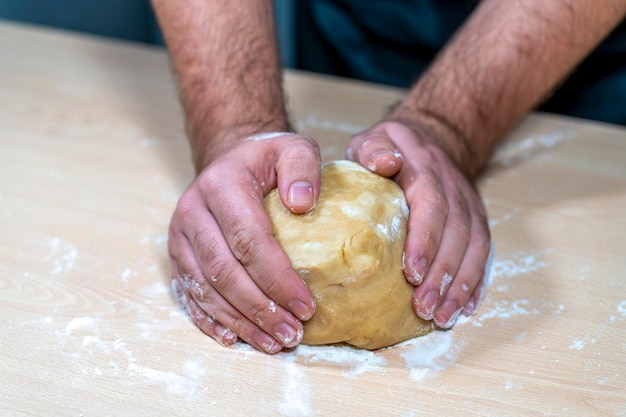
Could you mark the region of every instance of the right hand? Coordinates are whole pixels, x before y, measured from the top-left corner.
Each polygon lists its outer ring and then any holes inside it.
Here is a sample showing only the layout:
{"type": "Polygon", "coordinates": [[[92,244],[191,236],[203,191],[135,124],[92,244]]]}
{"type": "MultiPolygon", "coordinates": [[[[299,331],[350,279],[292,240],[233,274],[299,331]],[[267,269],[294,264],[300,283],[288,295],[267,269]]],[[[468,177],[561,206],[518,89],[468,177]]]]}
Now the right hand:
{"type": "Polygon", "coordinates": [[[173,280],[172,286],[194,322],[202,331],[223,345],[231,345],[239,338],[262,351],[273,354],[299,343],[303,333],[302,321],[311,318],[315,310],[315,302],[303,281],[292,268],[289,260],[272,235],[272,227],[263,205],[263,197],[277,186],[283,204],[295,213],[305,213],[315,206],[320,188],[320,155],[318,145],[310,138],[295,134],[287,133],[275,135],[262,135],[239,141],[204,168],[180,198],[170,223],[168,248],[170,255],[173,280]]]}
{"type": "Polygon", "coordinates": [[[478,191],[433,137],[410,125],[393,121],[385,121],[355,136],[351,141],[347,150],[348,156],[377,174],[392,178],[403,188],[410,209],[408,229],[403,257],[403,270],[408,281],[414,286],[413,307],[417,315],[426,320],[433,320],[436,325],[442,328],[451,328],[461,313],[469,316],[476,313],[485,290],[485,271],[490,249],[490,235],[485,208],[478,191]]]}

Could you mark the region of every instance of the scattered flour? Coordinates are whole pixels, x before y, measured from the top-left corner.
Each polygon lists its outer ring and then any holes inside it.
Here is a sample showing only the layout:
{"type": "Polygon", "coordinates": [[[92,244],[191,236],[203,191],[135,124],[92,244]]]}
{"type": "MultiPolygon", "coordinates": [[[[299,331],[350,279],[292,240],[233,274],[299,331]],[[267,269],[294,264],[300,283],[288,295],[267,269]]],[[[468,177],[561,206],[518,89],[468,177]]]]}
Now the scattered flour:
{"type": "Polygon", "coordinates": [[[410,371],[410,378],[414,381],[418,382],[430,377],[454,364],[462,344],[454,344],[454,332],[450,330],[446,331],[441,331],[437,330],[426,335],[402,343],[396,346],[409,346],[410,349],[402,351],[401,355],[410,371]]]}
{"type": "Polygon", "coordinates": [[[142,147],[151,147],[160,144],[161,140],[161,139],[154,137],[143,137],[139,139],[139,145],[142,147]]]}
{"type": "MultiPolygon", "coordinates": [[[[202,392],[206,396],[211,384],[207,379],[212,361],[206,352],[192,352],[178,364],[162,363],[157,351],[154,355],[138,354],[129,341],[119,337],[110,321],[103,317],[82,316],[63,321],[48,316],[27,324],[56,329],[57,346],[50,346],[51,352],[55,349],[68,357],[72,366],[80,367],[82,376],[93,378],[114,378],[125,386],[145,384],[161,386],[166,393],[187,399],[197,399],[202,392]]],[[[318,363],[339,366],[344,377],[354,379],[365,373],[385,373],[390,361],[398,361],[405,366],[409,381],[423,383],[454,365],[465,342],[454,339],[458,332],[453,329],[445,331],[437,330],[427,335],[404,342],[390,348],[375,352],[343,346],[301,346],[273,357],[280,359],[282,383],[278,387],[280,395],[277,405],[279,414],[289,416],[307,416],[315,414],[311,401],[314,388],[308,378],[307,365],[318,363]],[[396,350],[398,356],[392,356],[391,350],[396,350]]],[[[545,256],[553,252],[551,248],[517,253],[506,259],[494,258],[489,269],[491,278],[503,292],[496,297],[491,297],[475,317],[465,319],[456,325],[470,322],[479,326],[488,319],[507,319],[522,315],[539,314],[538,310],[529,299],[506,299],[505,292],[514,287],[516,278],[536,272],[546,266],[545,256]]],[[[168,331],[189,324],[187,315],[163,301],[172,297],[171,290],[161,279],[139,289],[142,301],[133,307],[141,309],[142,320],[135,324],[138,339],[144,353],[147,341],[152,346],[157,343],[163,343],[168,331]],[[169,319],[157,319],[153,313],[160,310],[167,311],[169,319]]],[[[72,269],[77,256],[77,248],[56,238],[50,240],[50,259],[56,259],[53,270],[59,273],[72,269]]],[[[232,350],[232,361],[264,359],[268,357],[243,343],[237,343],[232,350]]],[[[575,338],[568,347],[580,352],[594,340],[575,338]]],[[[626,299],[616,306],[615,321],[626,317],[626,299]]],[[[129,267],[121,272],[122,282],[140,275],[129,267]]],[[[520,390],[521,386],[509,378],[503,388],[507,390],[520,390]]],[[[555,314],[564,310],[565,306],[561,304],[555,314]]],[[[205,397],[207,405],[216,403],[205,397]]],[[[276,308],[275,303],[270,303],[270,311],[276,308]]]]}
{"type": "Polygon", "coordinates": [[[129,282],[132,277],[137,277],[138,275],[139,274],[135,271],[129,268],[125,268],[122,273],[121,276],[121,278],[122,282],[127,283],[129,282]]]}
{"type": "Polygon", "coordinates": [[[523,387],[519,384],[510,379],[507,379],[506,383],[505,381],[505,389],[508,390],[514,390],[519,391],[523,389],[523,387]]]}
{"type": "MultiPolygon", "coordinates": [[[[398,348],[398,359],[404,362],[410,381],[421,382],[433,377],[454,364],[463,345],[462,341],[454,341],[455,330],[433,332],[425,336],[407,341],[388,349],[375,352],[344,346],[313,346],[301,345],[291,351],[279,354],[283,361],[281,400],[278,406],[281,414],[291,416],[304,416],[313,414],[311,403],[311,388],[307,378],[306,365],[315,363],[330,364],[340,367],[342,375],[347,378],[354,379],[365,373],[386,371],[389,359],[386,351],[398,348]]],[[[180,364],[178,370],[170,368],[161,369],[159,361],[149,357],[142,359],[131,350],[127,341],[116,336],[109,322],[99,317],[75,317],[64,324],[49,317],[42,319],[39,324],[53,326],[64,325],[58,333],[59,345],[66,349],[75,346],[77,351],[71,353],[72,360],[77,362],[83,354],[83,359],[89,362],[89,357],[105,354],[108,358],[108,365],[86,367],[92,376],[115,376],[128,386],[142,383],[163,385],[165,392],[190,399],[199,393],[208,372],[199,357],[189,357],[180,364]]],[[[505,279],[532,272],[546,265],[540,258],[550,250],[520,253],[509,259],[493,259],[489,274],[496,279],[505,279]]],[[[178,309],[169,313],[169,320],[145,319],[135,324],[141,340],[154,343],[161,342],[168,331],[176,328],[184,321],[188,324],[188,317],[178,309]]],[[[499,300],[489,303],[489,308],[480,316],[466,320],[476,324],[493,317],[506,318],[534,312],[528,300],[499,300]]],[[[171,289],[160,280],[139,289],[144,305],[134,307],[149,310],[171,309],[163,300],[172,296],[171,289]]],[[[243,343],[236,343],[232,360],[251,360],[265,356],[243,343]]],[[[127,267],[122,273],[122,280],[129,279],[139,274],[127,267]]],[[[617,308],[620,314],[626,315],[626,301],[617,308]]],[[[56,240],[54,248],[71,248],[56,240]]],[[[67,254],[73,251],[60,251],[67,254]]]]}
{"type": "Polygon", "coordinates": [[[517,144],[517,148],[522,150],[531,149],[538,147],[547,148],[552,148],[561,142],[573,138],[573,132],[568,132],[558,131],[547,134],[544,134],[527,138],[521,141],[517,144]]]}
{"type": "Polygon", "coordinates": [[[50,260],[53,264],[50,273],[53,275],[58,275],[72,270],[75,264],[78,254],[77,248],[73,245],[60,239],[55,237],[49,239],[49,253],[46,259],[50,260]]]}
{"type": "Polygon", "coordinates": [[[539,310],[535,308],[530,308],[530,301],[526,299],[520,300],[499,300],[494,302],[492,307],[481,315],[478,319],[479,322],[493,318],[508,319],[520,315],[538,314],[539,310]]]}
{"type": "Polygon", "coordinates": [[[344,376],[353,378],[360,374],[379,370],[387,364],[387,360],[382,356],[368,350],[358,349],[347,346],[317,346],[299,345],[294,351],[286,354],[286,356],[293,355],[298,356],[304,359],[305,363],[314,363],[318,362],[339,365],[345,368],[343,372],[344,376]]]}
{"type": "MultiPolygon", "coordinates": [[[[554,251],[550,248],[528,252],[521,252],[514,254],[510,259],[494,258],[490,262],[490,266],[487,274],[494,289],[501,293],[505,293],[510,290],[512,281],[511,280],[537,271],[545,267],[546,264],[543,258],[554,251]]],[[[539,314],[540,310],[533,306],[533,302],[528,299],[507,299],[503,297],[490,297],[490,302],[482,306],[479,310],[479,314],[473,318],[461,320],[459,324],[470,322],[475,326],[481,326],[483,321],[495,318],[500,319],[509,319],[517,316],[524,315],[539,314]]],[[[558,311],[562,311],[565,307],[561,305],[558,311]]]]}
{"type": "Polygon", "coordinates": [[[337,122],[332,120],[324,119],[320,118],[317,113],[311,113],[306,118],[300,119],[296,122],[297,131],[301,131],[313,128],[331,131],[338,133],[355,134],[367,129],[363,126],[360,126],[348,123],[337,122]]]}
{"type": "Polygon", "coordinates": [[[497,218],[493,218],[489,219],[489,225],[490,229],[492,229],[499,225],[499,224],[504,223],[510,220],[516,216],[521,213],[521,208],[517,207],[514,207],[510,212],[504,213],[501,217],[497,218]]]}
{"type": "Polygon", "coordinates": [[[159,280],[150,285],[141,288],[140,291],[148,300],[150,305],[154,300],[152,299],[157,299],[161,297],[165,297],[169,296],[170,292],[170,288],[165,285],[163,281],[159,280]]]}
{"type": "Polygon", "coordinates": [[[66,327],[65,326],[64,335],[69,336],[74,331],[83,328],[87,328],[92,331],[96,329],[99,320],[91,317],[81,317],[72,319],[66,327]]]}
{"type": "Polygon", "coordinates": [[[553,249],[546,249],[525,253],[517,253],[510,259],[494,259],[491,270],[491,275],[493,279],[496,279],[504,277],[509,278],[531,273],[543,268],[546,266],[545,262],[539,259],[544,255],[552,253],[553,249]]]}
{"type": "Polygon", "coordinates": [[[181,396],[186,396],[190,397],[193,393],[196,387],[196,383],[180,375],[173,372],[160,370],[145,366],[142,366],[132,362],[128,364],[127,372],[129,376],[137,377],[141,377],[154,383],[158,383],[163,385],[168,393],[175,394],[181,396]]]}
{"type": "Polygon", "coordinates": [[[249,141],[260,141],[269,140],[277,137],[290,135],[294,135],[295,134],[291,132],[287,132],[282,131],[278,132],[269,132],[251,136],[244,139],[244,140],[249,141]]]}
{"type": "Polygon", "coordinates": [[[312,414],[312,410],[310,398],[310,388],[307,376],[303,369],[295,363],[295,357],[292,355],[287,355],[284,361],[283,372],[282,399],[279,404],[279,409],[283,415],[290,416],[308,416],[312,414]]]}
{"type": "Polygon", "coordinates": [[[574,136],[573,132],[556,131],[551,133],[528,137],[516,143],[505,150],[506,155],[500,159],[500,163],[504,166],[509,166],[521,158],[528,158],[534,155],[539,151],[553,148],[560,143],[572,139],[574,136]]]}
{"type": "Polygon", "coordinates": [[[454,364],[462,343],[454,343],[454,331],[450,330],[445,331],[437,330],[426,335],[403,342],[377,352],[354,348],[349,346],[316,346],[300,345],[291,352],[282,354],[289,361],[293,361],[294,356],[301,358],[305,364],[318,363],[331,364],[341,366],[344,377],[355,378],[361,374],[368,372],[382,372],[388,363],[384,352],[399,348],[401,357],[410,373],[410,378],[414,381],[422,381],[426,376],[430,377],[454,364]]]}

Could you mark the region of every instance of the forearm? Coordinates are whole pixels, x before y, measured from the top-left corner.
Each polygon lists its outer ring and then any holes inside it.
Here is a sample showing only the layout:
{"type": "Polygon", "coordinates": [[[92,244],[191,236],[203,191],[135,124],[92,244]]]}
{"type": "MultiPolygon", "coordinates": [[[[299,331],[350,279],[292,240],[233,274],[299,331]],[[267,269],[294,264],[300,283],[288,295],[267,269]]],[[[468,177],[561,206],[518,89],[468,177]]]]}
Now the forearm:
{"type": "Polygon", "coordinates": [[[414,86],[401,104],[390,113],[387,119],[399,121],[427,130],[427,136],[438,138],[439,143],[468,177],[473,178],[483,169],[496,144],[517,121],[549,94],[602,39],[620,22],[626,12],[626,3],[622,0],[556,0],[552,1],[526,0],[484,0],[431,66],[414,86]]]}
{"type": "Polygon", "coordinates": [[[284,131],[289,129],[282,91],[281,70],[275,35],[271,0],[188,0],[184,1],[162,0],[152,0],[164,36],[178,81],[179,90],[186,117],[188,134],[191,142],[194,163],[198,172],[221,152],[231,146],[233,142],[247,135],[268,131],[284,131]]]}

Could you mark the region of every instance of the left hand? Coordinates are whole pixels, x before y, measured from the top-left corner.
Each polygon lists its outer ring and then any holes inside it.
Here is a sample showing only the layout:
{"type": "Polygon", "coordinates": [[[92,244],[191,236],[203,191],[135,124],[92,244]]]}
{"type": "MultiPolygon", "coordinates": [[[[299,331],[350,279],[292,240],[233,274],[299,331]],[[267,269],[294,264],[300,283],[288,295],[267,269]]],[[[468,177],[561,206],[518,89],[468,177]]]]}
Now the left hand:
{"type": "Polygon", "coordinates": [[[359,163],[374,173],[394,179],[404,191],[410,210],[408,229],[403,258],[403,271],[408,281],[416,287],[413,298],[413,309],[422,319],[433,320],[440,328],[450,328],[456,321],[460,314],[473,315],[477,310],[484,292],[484,273],[490,249],[490,237],[485,208],[475,187],[437,144],[436,138],[430,138],[402,123],[386,121],[379,124],[353,137],[346,150],[346,157],[359,163]]]}

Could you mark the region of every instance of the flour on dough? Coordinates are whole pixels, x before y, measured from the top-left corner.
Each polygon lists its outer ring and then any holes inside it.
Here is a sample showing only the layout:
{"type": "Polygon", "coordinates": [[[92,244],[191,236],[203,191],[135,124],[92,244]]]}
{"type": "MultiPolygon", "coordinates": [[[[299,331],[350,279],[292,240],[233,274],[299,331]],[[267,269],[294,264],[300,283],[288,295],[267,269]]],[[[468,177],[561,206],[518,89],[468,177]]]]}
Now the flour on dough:
{"type": "Polygon", "coordinates": [[[276,189],[266,196],[265,205],[271,220],[274,234],[291,261],[293,267],[308,285],[316,300],[317,306],[315,315],[304,324],[303,343],[312,345],[346,343],[360,348],[375,349],[388,346],[429,332],[434,329],[434,325],[417,317],[411,306],[413,286],[406,281],[402,271],[402,259],[408,216],[408,209],[403,192],[395,182],[372,173],[355,163],[347,161],[333,161],[323,165],[319,200],[314,210],[304,215],[294,214],[282,205],[276,189]]]}

